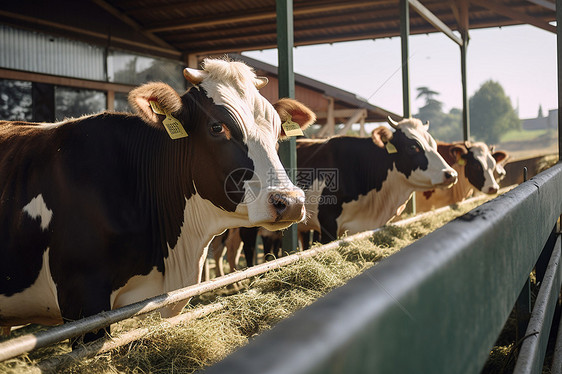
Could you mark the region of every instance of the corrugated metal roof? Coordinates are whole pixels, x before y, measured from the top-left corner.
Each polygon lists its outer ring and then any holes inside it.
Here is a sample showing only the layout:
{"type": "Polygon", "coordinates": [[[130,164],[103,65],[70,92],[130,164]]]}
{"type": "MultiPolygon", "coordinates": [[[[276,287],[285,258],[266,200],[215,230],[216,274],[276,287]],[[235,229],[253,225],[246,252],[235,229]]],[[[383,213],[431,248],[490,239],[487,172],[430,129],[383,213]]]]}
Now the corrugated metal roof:
{"type": "MultiPolygon", "coordinates": [[[[104,46],[118,47],[170,57],[181,58],[188,54],[206,54],[272,48],[276,46],[275,0],[94,0],[86,1],[64,0],[22,0],[13,2],[4,1],[0,7],[0,22],[20,27],[68,35],[104,46]]],[[[294,37],[296,46],[322,43],[399,36],[399,21],[398,0],[294,0],[294,37]]],[[[550,31],[556,30],[549,22],[555,19],[554,0],[421,0],[423,4],[453,30],[458,30],[458,26],[462,4],[467,4],[470,29],[477,28],[529,23],[550,31]]],[[[435,32],[434,27],[411,9],[410,14],[410,29],[412,34],[435,32]]]]}

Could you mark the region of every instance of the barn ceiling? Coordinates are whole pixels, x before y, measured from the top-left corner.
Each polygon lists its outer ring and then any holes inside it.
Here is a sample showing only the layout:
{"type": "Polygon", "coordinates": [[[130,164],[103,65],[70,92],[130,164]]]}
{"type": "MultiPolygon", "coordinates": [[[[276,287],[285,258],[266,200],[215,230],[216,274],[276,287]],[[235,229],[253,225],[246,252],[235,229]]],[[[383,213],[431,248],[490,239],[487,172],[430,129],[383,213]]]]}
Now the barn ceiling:
{"type": "MultiPolygon", "coordinates": [[[[202,55],[272,48],[276,47],[276,27],[275,0],[48,0],[20,0],[16,1],[3,1],[0,7],[0,23],[70,37],[99,45],[181,59],[185,59],[187,55],[202,55]]],[[[294,38],[296,46],[398,36],[400,32],[399,25],[398,0],[294,0],[294,38]]],[[[467,14],[470,29],[528,23],[555,33],[555,27],[548,23],[555,19],[554,0],[421,0],[421,3],[453,30],[458,30],[463,21],[463,14],[467,14]]],[[[435,28],[412,9],[410,15],[411,34],[435,32],[435,28]]]]}

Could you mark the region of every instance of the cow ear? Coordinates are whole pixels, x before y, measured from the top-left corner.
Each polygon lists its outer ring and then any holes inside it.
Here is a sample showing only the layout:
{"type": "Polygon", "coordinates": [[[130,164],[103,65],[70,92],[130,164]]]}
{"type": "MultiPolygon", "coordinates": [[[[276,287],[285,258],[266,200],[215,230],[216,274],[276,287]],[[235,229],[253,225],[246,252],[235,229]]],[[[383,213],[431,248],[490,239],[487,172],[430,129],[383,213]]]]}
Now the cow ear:
{"type": "Polygon", "coordinates": [[[508,156],[506,152],[502,151],[497,151],[492,154],[492,156],[496,161],[498,163],[508,158],[508,156]]]}
{"type": "Polygon", "coordinates": [[[452,146],[450,149],[450,153],[453,157],[457,163],[468,153],[468,149],[467,149],[466,145],[457,144],[457,145],[452,146]]]}
{"type": "MultiPolygon", "coordinates": [[[[316,116],[310,109],[303,104],[293,99],[284,98],[273,104],[280,117],[282,124],[286,122],[294,122],[298,124],[301,130],[305,130],[310,125],[315,122],[316,116]]],[[[283,128],[281,130],[280,138],[283,139],[287,137],[283,128]]]]}
{"type": "Polygon", "coordinates": [[[162,121],[165,118],[164,115],[178,112],[182,109],[182,102],[178,93],[170,86],[164,83],[158,82],[146,84],[136,88],[129,93],[128,101],[136,113],[145,121],[152,126],[161,129],[163,128],[162,121]]]}
{"type": "Polygon", "coordinates": [[[385,143],[386,143],[393,138],[393,134],[391,130],[384,126],[379,126],[372,131],[371,136],[372,140],[378,147],[383,148],[385,147],[385,143]]]}
{"type": "Polygon", "coordinates": [[[257,76],[254,80],[254,84],[255,86],[258,90],[264,87],[268,84],[269,81],[267,77],[263,76],[257,76]]]}

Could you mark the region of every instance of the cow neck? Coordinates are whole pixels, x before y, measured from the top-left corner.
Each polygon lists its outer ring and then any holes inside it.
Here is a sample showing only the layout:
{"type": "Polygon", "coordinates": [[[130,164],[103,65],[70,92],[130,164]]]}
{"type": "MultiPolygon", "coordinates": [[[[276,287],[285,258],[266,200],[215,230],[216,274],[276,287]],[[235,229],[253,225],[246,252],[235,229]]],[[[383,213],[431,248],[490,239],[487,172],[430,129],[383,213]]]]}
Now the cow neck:
{"type": "Polygon", "coordinates": [[[384,183],[392,173],[399,173],[391,158],[387,153],[386,149],[376,146],[370,138],[360,139],[349,138],[356,144],[351,143],[346,149],[345,159],[349,162],[345,169],[340,168],[341,179],[346,184],[352,180],[354,185],[346,193],[343,200],[345,202],[355,200],[361,195],[368,195],[372,190],[380,191],[383,187],[384,183]],[[354,174],[350,176],[344,175],[348,173],[354,174]]]}
{"type": "Polygon", "coordinates": [[[175,140],[170,139],[165,131],[144,126],[131,144],[131,157],[132,169],[136,168],[138,201],[144,215],[143,220],[151,231],[153,245],[162,251],[154,254],[157,258],[168,257],[168,247],[174,248],[181,233],[181,229],[184,222],[184,212],[187,202],[195,193],[189,166],[189,137],[175,140]]]}
{"type": "Polygon", "coordinates": [[[373,227],[378,227],[384,225],[391,219],[403,211],[408,200],[415,189],[405,181],[404,175],[395,169],[391,169],[388,174],[387,179],[383,182],[382,187],[379,191],[371,194],[365,203],[369,216],[374,218],[377,221],[373,227]]]}
{"type": "Polygon", "coordinates": [[[165,289],[168,291],[196,283],[199,279],[202,266],[201,259],[205,258],[206,248],[214,235],[224,230],[224,212],[202,197],[197,192],[191,171],[196,158],[189,143],[195,140],[190,137],[173,140],[169,138],[166,132],[150,128],[146,128],[131,146],[131,162],[138,167],[137,189],[139,205],[143,207],[144,219],[151,233],[153,248],[157,249],[152,254],[153,262],[164,276],[165,289]]]}
{"type": "Polygon", "coordinates": [[[453,197],[453,202],[458,202],[463,200],[467,198],[473,191],[473,187],[468,180],[466,176],[465,170],[466,166],[462,166],[455,162],[452,167],[458,174],[458,179],[457,183],[452,186],[451,190],[453,197]]]}

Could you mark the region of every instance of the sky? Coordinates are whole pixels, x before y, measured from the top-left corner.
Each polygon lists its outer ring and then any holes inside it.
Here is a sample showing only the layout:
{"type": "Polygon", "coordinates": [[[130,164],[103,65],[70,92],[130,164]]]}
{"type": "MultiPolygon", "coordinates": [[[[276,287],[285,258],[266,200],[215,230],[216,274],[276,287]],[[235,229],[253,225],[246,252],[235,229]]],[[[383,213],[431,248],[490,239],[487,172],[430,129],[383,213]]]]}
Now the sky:
{"type": "MultiPolygon", "coordinates": [[[[513,107],[518,108],[520,119],[537,117],[540,104],[545,115],[557,105],[556,34],[528,25],[486,29],[471,30],[467,56],[468,88],[469,98],[486,81],[491,79],[500,83],[511,100],[513,107]]],[[[373,104],[398,114],[402,114],[402,105],[400,37],[298,47],[294,49],[294,71],[298,73],[359,95],[373,104]]],[[[411,35],[409,42],[410,81],[412,113],[416,114],[425,101],[416,98],[417,87],[426,86],[440,94],[435,98],[443,102],[445,111],[455,108],[462,108],[462,95],[460,65],[460,47],[441,33],[411,35]]],[[[277,66],[277,50],[264,50],[243,53],[248,56],[277,66]]]]}

